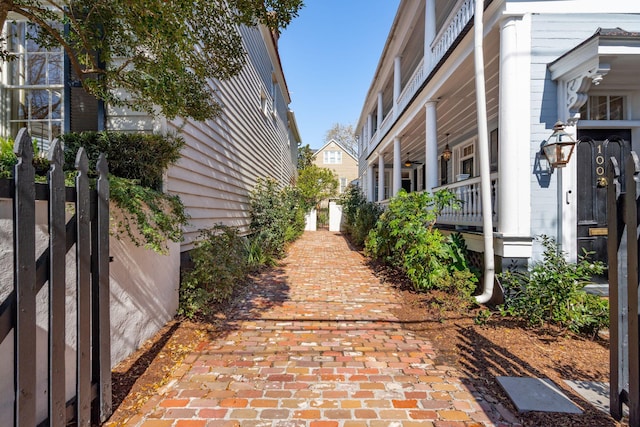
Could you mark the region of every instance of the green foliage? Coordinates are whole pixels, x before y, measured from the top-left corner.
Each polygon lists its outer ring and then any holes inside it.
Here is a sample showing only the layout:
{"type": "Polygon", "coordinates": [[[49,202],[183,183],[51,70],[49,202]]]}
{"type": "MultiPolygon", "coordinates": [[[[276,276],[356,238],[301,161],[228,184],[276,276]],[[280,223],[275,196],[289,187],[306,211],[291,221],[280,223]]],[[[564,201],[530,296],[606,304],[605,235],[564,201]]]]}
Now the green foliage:
{"type": "MultiPolygon", "coordinates": [[[[14,140],[11,138],[0,138],[0,178],[11,178],[13,175],[14,167],[17,163],[18,159],[14,151],[14,140]]],[[[36,171],[36,180],[41,181],[43,176],[45,176],[49,168],[49,162],[43,152],[42,154],[35,140],[33,142],[34,157],[32,163],[36,171]]]]}
{"type": "Polygon", "coordinates": [[[339,184],[338,178],[332,170],[325,168],[321,168],[312,164],[299,172],[297,184],[305,210],[309,210],[315,207],[321,201],[337,195],[339,184]]]}
{"type": "Polygon", "coordinates": [[[370,232],[365,245],[366,254],[402,269],[407,275],[416,290],[439,289],[452,291],[464,297],[470,297],[477,281],[474,275],[470,272],[465,259],[466,248],[460,236],[446,237],[434,226],[438,216],[445,206],[458,206],[459,202],[451,192],[442,190],[435,193],[421,192],[406,193],[402,189],[399,194],[390,201],[388,208],[381,215],[375,228],[370,232]]]}
{"type": "Polygon", "coordinates": [[[500,308],[500,313],[521,319],[531,326],[541,326],[548,323],[567,328],[576,333],[595,334],[600,329],[609,325],[608,302],[600,297],[586,293],[583,289],[593,276],[603,273],[605,265],[598,261],[590,262],[586,252],[580,257],[577,263],[571,263],[566,260],[564,253],[560,252],[553,239],[543,235],[540,240],[544,248],[542,261],[534,263],[529,272],[505,272],[499,275],[504,289],[505,302],[500,308]]]}
{"type": "Polygon", "coordinates": [[[349,185],[341,195],[338,203],[342,205],[346,231],[351,237],[351,239],[355,245],[362,246],[368,233],[375,227],[376,223],[382,212],[382,209],[377,204],[367,201],[360,187],[349,185]]]}
{"type": "Polygon", "coordinates": [[[304,145],[305,146],[300,146],[298,150],[297,167],[298,170],[302,170],[312,165],[313,164],[314,156],[315,155],[313,151],[308,144],[304,145]]]}
{"type": "MultiPolygon", "coordinates": [[[[240,72],[247,58],[237,24],[250,25],[265,24],[276,32],[285,27],[295,18],[303,4],[302,0],[211,0],[207,1],[175,0],[82,0],[51,2],[42,2],[31,0],[2,1],[0,12],[0,24],[4,25],[9,12],[40,24],[38,42],[45,47],[62,46],[68,55],[71,67],[87,91],[112,105],[124,106],[154,114],[159,112],[169,118],[180,116],[203,120],[215,116],[221,108],[209,86],[209,81],[229,79],[240,72]]],[[[0,50],[0,59],[9,59],[11,54],[0,50]]]]}
{"type": "Polygon", "coordinates": [[[190,255],[193,267],[184,274],[181,282],[178,314],[191,318],[200,315],[206,315],[210,313],[213,304],[228,301],[237,285],[244,277],[247,271],[246,250],[245,242],[236,228],[220,225],[216,225],[210,229],[202,231],[199,239],[190,255]]]}
{"type": "Polygon", "coordinates": [[[13,175],[13,168],[17,162],[17,158],[14,152],[14,143],[13,139],[9,138],[0,138],[0,178],[11,178],[13,175]]]}
{"type": "Polygon", "coordinates": [[[121,178],[136,180],[144,187],[160,189],[164,173],[170,165],[179,160],[181,150],[185,144],[183,139],[174,135],[165,136],[157,134],[110,132],[94,132],[69,133],[61,136],[65,149],[65,169],[74,170],[75,158],[79,148],[83,146],[89,159],[90,170],[95,172],[95,167],[99,154],[104,152],[107,157],[110,173],[121,178]]]}
{"type": "Polygon", "coordinates": [[[116,229],[116,236],[125,235],[137,246],[142,246],[162,254],[168,253],[167,240],[178,242],[182,240],[182,227],[189,222],[183,204],[178,196],[171,195],[140,185],[136,181],[111,175],[109,179],[110,185],[110,199],[122,210],[122,214],[112,226],[116,229]]]}
{"type": "Polygon", "coordinates": [[[293,187],[287,187],[281,188],[277,181],[271,178],[259,180],[249,196],[251,217],[250,230],[268,256],[275,258],[281,258],[284,254],[286,243],[294,240],[301,235],[304,229],[304,212],[301,205],[299,191],[293,187]]]}
{"type": "Polygon", "coordinates": [[[113,227],[116,232],[116,236],[125,235],[135,244],[162,253],[168,251],[166,240],[177,242],[181,240],[183,227],[189,222],[183,205],[179,197],[162,193],[161,188],[163,176],[168,167],[180,158],[180,152],[185,142],[179,137],[153,134],[108,132],[95,132],[70,133],[61,136],[65,149],[65,170],[75,171],[75,160],[79,148],[83,146],[89,160],[89,175],[96,175],[95,168],[100,153],[106,153],[110,175],[110,198],[123,211],[113,227]]]}

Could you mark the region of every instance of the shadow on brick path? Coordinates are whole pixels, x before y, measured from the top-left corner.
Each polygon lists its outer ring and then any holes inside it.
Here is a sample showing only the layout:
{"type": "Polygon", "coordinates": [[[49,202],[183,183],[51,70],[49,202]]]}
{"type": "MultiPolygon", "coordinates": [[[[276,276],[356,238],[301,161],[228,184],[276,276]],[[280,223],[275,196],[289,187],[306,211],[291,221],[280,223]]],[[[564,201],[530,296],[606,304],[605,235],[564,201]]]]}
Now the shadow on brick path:
{"type": "Polygon", "coordinates": [[[143,407],[139,415],[131,419],[127,425],[148,427],[225,426],[288,426],[323,427],[410,426],[453,427],[505,426],[514,425],[494,418],[487,402],[467,386],[456,368],[440,364],[431,342],[411,331],[394,315],[401,307],[399,295],[389,284],[381,282],[373,273],[360,253],[352,248],[338,232],[307,232],[289,248],[288,255],[278,267],[258,275],[252,280],[245,300],[238,306],[230,328],[225,335],[211,338],[185,359],[166,386],[143,407]]]}

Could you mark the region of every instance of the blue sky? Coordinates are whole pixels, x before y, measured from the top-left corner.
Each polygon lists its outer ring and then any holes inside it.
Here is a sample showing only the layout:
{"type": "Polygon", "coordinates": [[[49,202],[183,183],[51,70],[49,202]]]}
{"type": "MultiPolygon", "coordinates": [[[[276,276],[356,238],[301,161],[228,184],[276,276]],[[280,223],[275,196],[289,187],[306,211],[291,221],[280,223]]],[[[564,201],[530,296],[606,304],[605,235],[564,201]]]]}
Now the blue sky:
{"type": "Polygon", "coordinates": [[[400,0],[306,0],[298,16],[282,33],[279,40],[279,50],[286,80],[292,99],[290,108],[294,111],[303,144],[308,144],[313,148],[320,148],[324,143],[325,134],[335,123],[356,125],[366,93],[370,85],[400,0]]]}

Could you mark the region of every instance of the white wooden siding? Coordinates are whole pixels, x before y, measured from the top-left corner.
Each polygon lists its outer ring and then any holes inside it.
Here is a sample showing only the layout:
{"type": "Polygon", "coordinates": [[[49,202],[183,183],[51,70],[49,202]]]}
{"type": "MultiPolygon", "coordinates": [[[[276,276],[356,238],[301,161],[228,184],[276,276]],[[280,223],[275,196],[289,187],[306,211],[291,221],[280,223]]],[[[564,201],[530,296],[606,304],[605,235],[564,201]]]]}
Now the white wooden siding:
{"type": "MultiPolygon", "coordinates": [[[[548,79],[547,65],[594,34],[598,28],[621,28],[628,31],[639,31],[639,24],[637,17],[620,14],[533,14],[532,19],[531,62],[531,140],[530,151],[532,168],[537,154],[540,150],[540,143],[549,137],[553,125],[558,118],[557,103],[557,85],[548,79]]],[[[531,177],[531,236],[544,234],[555,236],[557,232],[555,213],[557,209],[556,173],[551,174],[549,185],[544,187],[539,182],[532,172],[531,177]]],[[[542,252],[540,245],[534,244],[533,259],[539,259],[542,252]]]]}
{"type": "MultiPolygon", "coordinates": [[[[296,172],[289,143],[289,132],[286,113],[285,96],[280,92],[276,93],[276,100],[272,99],[271,78],[273,67],[280,64],[272,64],[260,31],[254,28],[242,28],[241,32],[248,52],[246,65],[239,76],[230,80],[211,82],[211,86],[224,108],[219,118],[202,122],[178,120],[168,124],[169,131],[179,132],[185,139],[187,145],[183,151],[181,160],[168,171],[167,190],[180,196],[191,217],[189,226],[186,231],[182,250],[190,249],[200,230],[218,223],[240,227],[243,232],[249,231],[248,195],[259,178],[272,177],[284,184],[288,184],[296,172]],[[270,108],[266,115],[260,108],[260,93],[266,94],[270,108]]],[[[275,88],[281,91],[285,84],[278,84],[275,88]]]]}

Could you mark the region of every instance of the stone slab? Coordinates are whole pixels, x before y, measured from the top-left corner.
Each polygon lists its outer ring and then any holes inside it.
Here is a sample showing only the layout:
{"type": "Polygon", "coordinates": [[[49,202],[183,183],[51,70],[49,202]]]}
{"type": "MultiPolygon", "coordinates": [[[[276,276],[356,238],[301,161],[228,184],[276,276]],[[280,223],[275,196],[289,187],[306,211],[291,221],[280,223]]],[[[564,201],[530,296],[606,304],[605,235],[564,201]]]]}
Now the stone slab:
{"type": "Polygon", "coordinates": [[[579,414],[583,411],[578,407],[548,378],[543,379],[526,377],[509,377],[501,376],[496,378],[520,413],[533,411],[546,412],[573,413],[579,414]]]}
{"type": "MultiPolygon", "coordinates": [[[[609,383],[605,382],[583,381],[565,380],[565,383],[568,385],[592,405],[598,409],[608,414],[610,413],[610,403],[609,396],[610,388],[609,383]]],[[[623,404],[623,413],[628,416],[628,407],[623,404]]]]}

